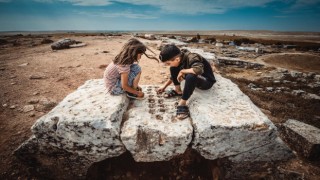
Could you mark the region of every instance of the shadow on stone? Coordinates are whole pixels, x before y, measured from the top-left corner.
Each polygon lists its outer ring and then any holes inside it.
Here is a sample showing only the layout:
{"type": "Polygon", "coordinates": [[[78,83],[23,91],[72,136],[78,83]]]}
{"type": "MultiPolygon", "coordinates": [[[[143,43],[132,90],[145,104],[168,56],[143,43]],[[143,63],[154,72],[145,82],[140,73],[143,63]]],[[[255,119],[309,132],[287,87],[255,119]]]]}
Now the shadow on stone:
{"type": "Polygon", "coordinates": [[[211,161],[207,160],[202,157],[194,150],[188,148],[185,153],[176,157],[169,161],[153,162],[135,162],[129,151],[117,157],[107,159],[93,164],[88,170],[86,178],[91,180],[98,179],[164,179],[212,179],[212,175],[210,167],[211,161]]]}

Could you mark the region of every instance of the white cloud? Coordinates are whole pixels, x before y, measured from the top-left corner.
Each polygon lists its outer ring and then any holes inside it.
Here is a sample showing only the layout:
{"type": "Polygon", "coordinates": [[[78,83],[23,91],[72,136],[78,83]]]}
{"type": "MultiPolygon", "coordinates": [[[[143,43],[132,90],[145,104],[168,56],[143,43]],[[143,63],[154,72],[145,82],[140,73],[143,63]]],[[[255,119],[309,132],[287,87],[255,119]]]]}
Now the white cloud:
{"type": "Polygon", "coordinates": [[[89,16],[104,17],[110,18],[121,17],[129,18],[134,19],[156,19],[157,17],[153,15],[149,14],[145,14],[135,13],[130,11],[114,12],[109,12],[103,11],[105,12],[94,12],[80,11],[76,11],[76,13],[89,16]]]}
{"type": "Polygon", "coordinates": [[[295,5],[291,6],[291,9],[298,9],[312,6],[318,4],[316,3],[320,3],[320,0],[298,0],[293,4],[295,5]]]}
{"type": "MultiPolygon", "coordinates": [[[[161,13],[166,14],[188,14],[192,15],[199,14],[220,14],[232,9],[247,7],[262,7],[266,6],[269,2],[282,2],[293,5],[289,9],[289,10],[302,8],[314,5],[320,2],[320,0],[89,0],[33,0],[39,2],[52,2],[56,1],[67,2],[77,6],[107,6],[117,2],[130,4],[137,5],[144,5],[151,6],[160,10],[161,13]]],[[[8,1],[10,0],[0,0],[1,1],[8,1]]]]}
{"type": "Polygon", "coordinates": [[[230,9],[245,7],[254,7],[265,6],[266,4],[276,0],[227,0],[229,1],[223,0],[165,0],[108,0],[89,0],[91,1],[85,0],[33,0],[39,2],[44,2],[59,1],[68,2],[74,5],[83,6],[105,6],[113,4],[114,2],[118,2],[131,4],[138,5],[149,5],[160,9],[162,13],[186,14],[202,14],[206,13],[213,14],[219,14],[224,12],[230,9]]]}
{"type": "Polygon", "coordinates": [[[211,13],[212,14],[222,13],[230,9],[238,8],[243,7],[247,7],[264,6],[268,3],[273,1],[275,0],[258,0],[260,1],[254,0],[227,0],[229,1],[223,0],[186,0],[182,1],[176,0],[161,0],[163,1],[155,0],[151,0],[147,1],[143,0],[117,0],[120,2],[124,2],[139,5],[149,5],[153,6],[158,7],[164,12],[172,13],[187,14],[211,13]]]}

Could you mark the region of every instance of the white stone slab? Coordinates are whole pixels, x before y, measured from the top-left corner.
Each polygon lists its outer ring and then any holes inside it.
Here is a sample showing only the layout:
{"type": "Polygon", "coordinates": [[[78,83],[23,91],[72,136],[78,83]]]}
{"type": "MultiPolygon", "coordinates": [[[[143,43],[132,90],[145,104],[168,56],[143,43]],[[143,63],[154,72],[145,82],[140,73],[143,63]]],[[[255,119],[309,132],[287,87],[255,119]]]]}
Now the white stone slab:
{"type": "Polygon", "coordinates": [[[128,111],[125,116],[123,126],[121,132],[121,139],[126,147],[131,153],[135,161],[141,162],[164,161],[169,160],[175,156],[184,153],[189,143],[191,142],[193,129],[189,118],[182,120],[175,120],[176,110],[175,106],[177,105],[178,98],[174,98],[168,99],[156,94],[156,86],[141,86],[147,98],[141,101],[137,100],[132,101],[128,111]]]}
{"type": "Polygon", "coordinates": [[[43,147],[49,145],[61,148],[70,152],[77,153],[82,156],[84,156],[93,161],[99,161],[103,159],[120,155],[126,151],[124,146],[120,140],[120,126],[124,112],[126,111],[129,101],[125,95],[119,96],[112,96],[106,93],[102,78],[99,80],[90,80],[80,87],[74,92],[70,94],[60,103],[46,115],[37,120],[37,121],[32,127],[32,131],[43,147]]]}
{"type": "Polygon", "coordinates": [[[241,92],[237,85],[219,75],[216,75],[217,83],[209,90],[202,90],[196,89],[189,102],[191,117],[193,122],[194,132],[195,135],[193,140],[192,147],[198,151],[203,156],[208,159],[215,159],[238,154],[245,152],[272,142],[276,136],[276,128],[272,123],[251,101],[245,94],[241,92]]]}

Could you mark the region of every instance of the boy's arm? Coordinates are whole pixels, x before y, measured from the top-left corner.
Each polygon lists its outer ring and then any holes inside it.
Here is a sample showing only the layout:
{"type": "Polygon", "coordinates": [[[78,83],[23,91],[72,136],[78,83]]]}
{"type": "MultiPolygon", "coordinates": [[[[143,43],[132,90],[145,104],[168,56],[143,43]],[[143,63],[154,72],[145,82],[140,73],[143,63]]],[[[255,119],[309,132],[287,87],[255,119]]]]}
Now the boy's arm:
{"type": "Polygon", "coordinates": [[[189,58],[189,62],[190,66],[189,67],[193,69],[193,72],[186,72],[189,73],[193,73],[197,75],[200,75],[204,73],[204,66],[203,61],[204,59],[199,55],[195,53],[190,53],[188,57],[189,58]]]}
{"type": "Polygon", "coordinates": [[[169,78],[164,85],[156,91],[159,93],[165,92],[164,91],[172,82],[171,78],[170,80],[169,78]]]}

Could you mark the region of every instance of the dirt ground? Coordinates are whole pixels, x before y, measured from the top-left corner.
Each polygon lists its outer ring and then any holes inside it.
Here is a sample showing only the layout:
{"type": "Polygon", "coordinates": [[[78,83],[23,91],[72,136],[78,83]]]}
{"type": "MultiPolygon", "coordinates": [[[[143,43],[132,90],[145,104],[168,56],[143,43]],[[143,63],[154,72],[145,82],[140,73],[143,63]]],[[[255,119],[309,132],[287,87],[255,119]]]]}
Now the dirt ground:
{"type": "MultiPolygon", "coordinates": [[[[7,42],[0,41],[0,103],[0,179],[38,179],[36,175],[31,173],[28,168],[20,163],[12,154],[17,147],[31,136],[30,128],[37,119],[48,112],[67,95],[74,91],[87,80],[92,79],[102,78],[104,67],[111,62],[113,58],[120,50],[123,44],[132,36],[128,35],[120,36],[93,36],[61,34],[53,35],[38,35],[0,36],[1,39],[5,39],[7,42]],[[84,42],[88,46],[55,51],[51,51],[50,44],[40,44],[45,37],[55,41],[66,37],[84,42]],[[30,111],[24,109],[26,105],[34,104],[35,109],[30,111]]],[[[152,179],[162,173],[162,179],[179,179],[179,170],[176,165],[186,160],[189,164],[183,172],[193,179],[208,179],[212,178],[211,172],[208,168],[208,162],[190,150],[182,156],[171,161],[158,164],[135,164],[129,154],[125,154],[117,159],[109,159],[91,168],[88,173],[92,179],[124,179],[137,178],[152,179]]],[[[258,79],[257,72],[253,70],[246,70],[234,68],[221,68],[221,74],[232,79],[253,101],[259,107],[263,110],[274,123],[284,122],[287,118],[294,118],[309,119],[303,115],[319,116],[319,101],[302,102],[301,98],[294,102],[294,97],[287,97],[299,108],[292,111],[285,111],[291,107],[285,102],[279,103],[279,95],[262,100],[263,94],[253,93],[246,88],[247,84],[258,79]],[[305,111],[299,110],[307,105],[311,108],[305,111]]],[[[276,56],[270,55],[260,59],[270,66],[281,67],[306,71],[319,72],[319,56],[298,54],[284,60],[287,56],[283,53],[276,56]],[[305,65],[306,58],[311,65],[305,65]]],[[[162,64],[143,56],[140,62],[142,69],[141,85],[153,84],[162,84],[169,76],[168,68],[162,64]]],[[[315,179],[320,176],[320,169],[318,165],[296,159],[280,165],[305,174],[306,179],[315,179]],[[306,164],[306,168],[300,168],[306,164]]],[[[156,48],[160,41],[152,41],[142,39],[158,56],[159,52],[156,48]]],[[[319,127],[319,119],[309,120],[309,123],[319,127]]],[[[263,73],[268,73],[270,69],[259,70],[263,73]]]]}

